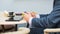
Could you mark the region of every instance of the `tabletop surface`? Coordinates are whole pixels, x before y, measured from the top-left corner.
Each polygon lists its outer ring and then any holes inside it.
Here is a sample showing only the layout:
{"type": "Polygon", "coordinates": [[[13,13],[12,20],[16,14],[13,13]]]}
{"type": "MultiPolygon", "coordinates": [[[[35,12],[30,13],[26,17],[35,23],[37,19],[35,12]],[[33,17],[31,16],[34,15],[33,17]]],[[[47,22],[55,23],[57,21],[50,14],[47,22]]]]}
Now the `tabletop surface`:
{"type": "Polygon", "coordinates": [[[12,24],[19,24],[26,23],[26,21],[24,20],[20,20],[22,21],[0,21],[0,25],[6,25],[9,24],[7,25],[12,24]]]}
{"type": "Polygon", "coordinates": [[[60,28],[53,28],[51,29],[45,29],[44,32],[60,32],[60,28]]]}
{"type": "Polygon", "coordinates": [[[0,12],[0,25],[4,25],[9,24],[7,25],[12,24],[19,24],[26,23],[26,21],[25,20],[15,21],[4,21],[8,19],[8,17],[5,17],[3,14],[3,12],[0,12]]]}

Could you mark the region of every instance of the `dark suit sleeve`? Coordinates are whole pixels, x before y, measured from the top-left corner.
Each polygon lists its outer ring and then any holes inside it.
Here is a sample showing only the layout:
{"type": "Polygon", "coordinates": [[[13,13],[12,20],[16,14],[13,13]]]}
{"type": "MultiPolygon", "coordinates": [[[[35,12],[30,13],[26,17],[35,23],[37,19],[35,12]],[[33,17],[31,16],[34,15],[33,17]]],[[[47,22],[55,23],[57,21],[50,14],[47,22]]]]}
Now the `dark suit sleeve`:
{"type": "Polygon", "coordinates": [[[40,18],[46,17],[50,14],[39,14],[40,16],[40,18]]]}
{"type": "Polygon", "coordinates": [[[54,5],[53,10],[48,16],[40,18],[33,18],[32,21],[32,27],[43,27],[41,28],[49,27],[53,27],[59,23],[60,19],[60,0],[54,0],[54,5]]]}

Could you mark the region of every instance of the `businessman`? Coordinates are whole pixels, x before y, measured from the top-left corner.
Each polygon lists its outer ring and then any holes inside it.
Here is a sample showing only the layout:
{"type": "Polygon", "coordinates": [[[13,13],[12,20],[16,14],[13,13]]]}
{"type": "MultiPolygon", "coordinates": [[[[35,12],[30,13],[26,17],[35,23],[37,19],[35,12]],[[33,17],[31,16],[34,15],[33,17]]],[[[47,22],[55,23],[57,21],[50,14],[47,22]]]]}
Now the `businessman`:
{"type": "MultiPolygon", "coordinates": [[[[31,13],[27,13],[29,14],[25,13],[24,12],[25,16],[24,14],[24,19],[29,23],[29,27],[40,28],[60,28],[60,0],[54,0],[53,9],[51,13],[46,15],[39,15],[39,18],[35,17],[32,17],[31,13]]],[[[35,16],[36,16],[36,15],[35,14],[35,16]]]]}

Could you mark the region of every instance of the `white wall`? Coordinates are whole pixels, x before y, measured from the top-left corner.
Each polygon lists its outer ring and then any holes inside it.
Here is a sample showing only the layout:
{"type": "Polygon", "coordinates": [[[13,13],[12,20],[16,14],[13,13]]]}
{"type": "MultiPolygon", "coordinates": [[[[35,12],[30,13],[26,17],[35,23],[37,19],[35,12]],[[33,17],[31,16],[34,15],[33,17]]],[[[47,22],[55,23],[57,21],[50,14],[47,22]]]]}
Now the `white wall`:
{"type": "Polygon", "coordinates": [[[25,11],[35,11],[42,14],[42,13],[47,14],[45,13],[50,13],[52,9],[53,5],[53,0],[0,0],[0,11],[8,10],[9,11],[15,11],[16,13],[16,11],[20,12],[25,11]]]}

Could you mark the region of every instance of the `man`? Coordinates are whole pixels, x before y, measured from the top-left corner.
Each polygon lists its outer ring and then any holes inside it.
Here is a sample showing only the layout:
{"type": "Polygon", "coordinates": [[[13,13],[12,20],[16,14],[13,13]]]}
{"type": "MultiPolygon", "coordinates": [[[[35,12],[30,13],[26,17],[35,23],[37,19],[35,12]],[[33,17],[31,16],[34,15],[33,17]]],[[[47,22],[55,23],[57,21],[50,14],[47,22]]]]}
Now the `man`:
{"type": "Polygon", "coordinates": [[[25,15],[24,15],[24,19],[29,23],[29,27],[34,27],[34,28],[60,28],[60,23],[59,23],[60,22],[60,0],[54,0],[54,4],[53,4],[53,11],[50,14],[47,15],[44,15],[44,16],[43,15],[40,15],[40,18],[34,18],[34,17],[32,17],[31,13],[24,13],[25,15]],[[43,17],[42,16],[43,16],[43,17]]]}

